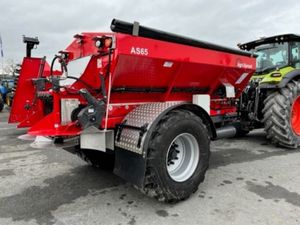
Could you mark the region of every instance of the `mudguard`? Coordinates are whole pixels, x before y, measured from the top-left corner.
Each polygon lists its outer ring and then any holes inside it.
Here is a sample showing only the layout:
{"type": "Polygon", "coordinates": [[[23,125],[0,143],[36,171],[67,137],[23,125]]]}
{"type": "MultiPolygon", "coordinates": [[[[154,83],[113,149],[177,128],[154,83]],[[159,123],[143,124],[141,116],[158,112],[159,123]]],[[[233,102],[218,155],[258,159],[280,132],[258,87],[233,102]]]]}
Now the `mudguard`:
{"type": "Polygon", "coordinates": [[[149,142],[152,134],[162,117],[172,110],[177,109],[185,109],[190,111],[201,117],[208,130],[211,139],[216,137],[216,131],[210,118],[203,108],[197,105],[186,102],[166,102],[164,103],[155,103],[142,105],[136,108],[125,117],[122,124],[118,128],[116,135],[115,142],[116,149],[115,150],[115,164],[114,173],[117,175],[141,188],[143,188],[146,169],[147,151],[149,142]]]}
{"type": "Polygon", "coordinates": [[[288,73],[283,77],[278,86],[279,88],[283,88],[284,87],[292,80],[299,79],[300,77],[300,69],[296,69],[288,73]]]}

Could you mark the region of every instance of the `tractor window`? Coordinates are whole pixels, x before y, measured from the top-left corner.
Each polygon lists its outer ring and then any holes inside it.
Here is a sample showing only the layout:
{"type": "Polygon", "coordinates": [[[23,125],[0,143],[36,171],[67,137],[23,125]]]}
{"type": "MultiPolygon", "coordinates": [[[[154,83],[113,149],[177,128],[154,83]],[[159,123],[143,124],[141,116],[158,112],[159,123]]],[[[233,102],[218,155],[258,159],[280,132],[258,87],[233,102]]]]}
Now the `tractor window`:
{"type": "Polygon", "coordinates": [[[292,66],[293,66],[298,69],[300,69],[300,42],[295,42],[291,43],[291,62],[292,66]]]}
{"type": "Polygon", "coordinates": [[[266,72],[273,69],[277,67],[282,67],[288,65],[288,44],[286,43],[281,44],[275,43],[271,43],[273,44],[267,44],[259,46],[254,49],[254,53],[258,55],[257,60],[257,72],[266,72]]]}

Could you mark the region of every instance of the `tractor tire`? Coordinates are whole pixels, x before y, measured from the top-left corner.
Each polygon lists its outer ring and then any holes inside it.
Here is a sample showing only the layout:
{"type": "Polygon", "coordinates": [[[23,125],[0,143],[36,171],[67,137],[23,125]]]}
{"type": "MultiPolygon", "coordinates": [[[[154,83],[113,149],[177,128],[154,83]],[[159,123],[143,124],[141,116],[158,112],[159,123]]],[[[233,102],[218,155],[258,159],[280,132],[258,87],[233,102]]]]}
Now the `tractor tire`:
{"type": "Polygon", "coordinates": [[[156,198],[160,201],[169,202],[177,202],[188,198],[192,193],[196,192],[200,183],[204,180],[206,171],[209,167],[210,147],[210,140],[207,129],[200,118],[191,112],[184,110],[174,110],[163,117],[152,133],[147,150],[147,160],[145,182],[143,192],[148,195],[156,198]]]}
{"type": "Polygon", "coordinates": [[[78,147],[75,151],[76,155],[93,167],[97,167],[105,170],[112,171],[114,167],[114,165],[115,159],[114,154],[107,153],[95,150],[85,149],[81,149],[78,147]]]}
{"type": "Polygon", "coordinates": [[[300,82],[293,81],[287,84],[287,86],[283,88],[278,91],[272,93],[265,99],[263,111],[264,117],[262,121],[264,124],[264,128],[267,135],[267,139],[276,145],[292,149],[300,147],[300,82]]]}

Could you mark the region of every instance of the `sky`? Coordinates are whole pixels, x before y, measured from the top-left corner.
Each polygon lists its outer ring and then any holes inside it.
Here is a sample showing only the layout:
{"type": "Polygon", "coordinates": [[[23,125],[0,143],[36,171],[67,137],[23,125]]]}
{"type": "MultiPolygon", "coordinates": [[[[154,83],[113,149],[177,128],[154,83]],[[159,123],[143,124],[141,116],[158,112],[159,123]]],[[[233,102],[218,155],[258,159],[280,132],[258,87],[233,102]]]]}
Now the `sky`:
{"type": "Polygon", "coordinates": [[[269,0],[253,0],[249,1],[239,0],[216,0],[212,1],[204,0],[108,0],[52,0],[48,1],[36,0],[0,0],[0,34],[2,38],[5,64],[9,59],[20,63],[25,54],[25,46],[22,42],[22,35],[30,36],[39,38],[40,44],[37,49],[33,51],[33,56],[46,56],[49,62],[57,52],[66,48],[73,38],[74,34],[83,32],[110,31],[111,19],[116,18],[130,22],[137,21],[142,25],[155,28],[230,47],[236,47],[237,43],[247,42],[265,36],[286,33],[300,33],[300,4],[298,0],[273,1],[269,0]]]}

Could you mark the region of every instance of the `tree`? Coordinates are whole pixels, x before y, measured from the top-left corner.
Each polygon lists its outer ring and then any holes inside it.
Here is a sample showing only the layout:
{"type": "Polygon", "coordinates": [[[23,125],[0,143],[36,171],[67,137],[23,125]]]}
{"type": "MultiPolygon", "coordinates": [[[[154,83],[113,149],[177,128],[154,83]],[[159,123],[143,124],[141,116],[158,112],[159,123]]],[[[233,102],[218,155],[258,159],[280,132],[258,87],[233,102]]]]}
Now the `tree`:
{"type": "Polygon", "coordinates": [[[6,62],[6,64],[4,68],[3,67],[3,72],[6,74],[13,76],[15,76],[19,69],[20,65],[21,64],[16,64],[13,59],[8,59],[6,62]]]}

